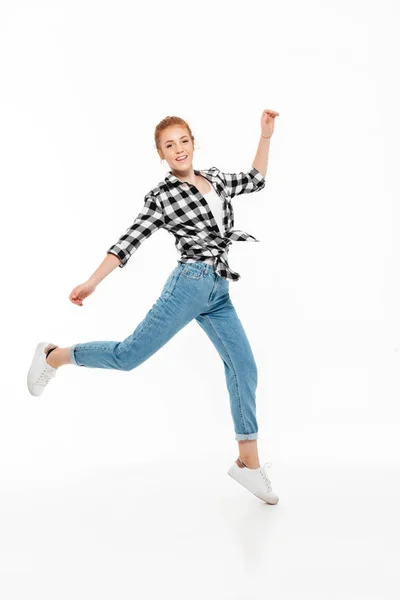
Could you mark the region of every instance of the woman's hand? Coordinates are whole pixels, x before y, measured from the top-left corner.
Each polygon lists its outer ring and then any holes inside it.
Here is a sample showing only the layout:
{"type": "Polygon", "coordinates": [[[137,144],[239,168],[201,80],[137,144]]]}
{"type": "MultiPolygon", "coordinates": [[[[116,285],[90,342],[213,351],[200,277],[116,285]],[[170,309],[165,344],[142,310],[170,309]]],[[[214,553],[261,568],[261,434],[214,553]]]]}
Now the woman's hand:
{"type": "Polygon", "coordinates": [[[271,137],[274,131],[274,120],[276,116],[279,116],[279,113],[275,111],[269,109],[265,109],[262,114],[261,121],[261,134],[265,137],[271,137]]]}
{"type": "Polygon", "coordinates": [[[72,303],[77,304],[75,305],[83,306],[82,300],[86,298],[96,290],[96,285],[87,280],[86,282],[75,287],[72,291],[69,297],[72,303]]]}

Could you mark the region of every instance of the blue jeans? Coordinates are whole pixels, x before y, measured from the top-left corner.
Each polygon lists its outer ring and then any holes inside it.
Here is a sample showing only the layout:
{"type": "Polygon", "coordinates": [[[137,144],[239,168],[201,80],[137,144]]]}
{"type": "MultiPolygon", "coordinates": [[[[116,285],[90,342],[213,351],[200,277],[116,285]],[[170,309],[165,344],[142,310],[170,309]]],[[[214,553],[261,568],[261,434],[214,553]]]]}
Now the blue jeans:
{"type": "Polygon", "coordinates": [[[223,362],[236,440],[254,440],[258,438],[258,428],[256,414],[257,366],[247,336],[229,296],[229,280],[219,276],[212,265],[204,262],[182,263],[178,261],[178,265],[170,273],[158,298],[142,321],[137,326],[133,333],[122,341],[95,341],[75,344],[70,347],[70,359],[73,364],[92,368],[102,368],[128,371],[133,370],[155,353],[186,325],[194,319],[206,333],[218,352],[223,362]]]}

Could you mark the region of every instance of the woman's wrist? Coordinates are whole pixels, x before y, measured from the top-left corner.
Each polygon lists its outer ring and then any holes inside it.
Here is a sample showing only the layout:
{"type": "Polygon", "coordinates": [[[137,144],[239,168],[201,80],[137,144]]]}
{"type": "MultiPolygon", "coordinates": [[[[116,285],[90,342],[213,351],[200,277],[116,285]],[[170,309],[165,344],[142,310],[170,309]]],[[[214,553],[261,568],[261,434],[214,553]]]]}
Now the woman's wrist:
{"type": "Polygon", "coordinates": [[[265,139],[269,139],[273,136],[265,136],[261,134],[261,137],[265,139]]]}

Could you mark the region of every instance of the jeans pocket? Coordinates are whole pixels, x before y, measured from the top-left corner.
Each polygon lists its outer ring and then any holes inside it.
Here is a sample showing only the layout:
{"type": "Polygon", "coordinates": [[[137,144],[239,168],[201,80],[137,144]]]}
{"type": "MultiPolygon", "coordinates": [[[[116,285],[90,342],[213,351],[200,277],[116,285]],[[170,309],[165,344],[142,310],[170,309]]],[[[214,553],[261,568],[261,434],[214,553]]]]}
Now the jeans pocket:
{"type": "Polygon", "coordinates": [[[182,265],[181,275],[186,278],[197,280],[201,279],[204,275],[204,270],[203,265],[198,266],[192,266],[193,263],[187,263],[182,265]]]}
{"type": "Polygon", "coordinates": [[[173,290],[175,286],[176,281],[179,275],[179,267],[176,267],[170,274],[167,279],[165,283],[161,292],[160,297],[163,297],[169,295],[173,290]]]}

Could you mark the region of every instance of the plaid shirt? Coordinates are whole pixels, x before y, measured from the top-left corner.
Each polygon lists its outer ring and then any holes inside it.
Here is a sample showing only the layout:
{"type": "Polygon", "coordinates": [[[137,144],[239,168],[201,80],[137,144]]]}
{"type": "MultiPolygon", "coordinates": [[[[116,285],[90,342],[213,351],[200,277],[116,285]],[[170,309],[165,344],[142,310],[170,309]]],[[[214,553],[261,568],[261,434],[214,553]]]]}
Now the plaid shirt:
{"type": "Polygon", "coordinates": [[[200,261],[211,257],[217,273],[222,277],[235,281],[241,276],[229,267],[227,259],[228,248],[233,241],[260,241],[245,231],[233,230],[234,216],[231,198],[240,194],[258,191],[265,187],[265,178],[254,166],[247,172],[225,173],[214,167],[204,170],[194,170],[194,174],[203,176],[211,183],[223,202],[223,222],[225,233],[223,238],[214,217],[205,199],[195,186],[187,182],[183,182],[169,171],[164,180],[146,194],[143,207],[133,223],[119,239],[107,252],[117,255],[121,261],[120,268],[124,267],[132,254],[137,250],[142,242],[160,228],[167,229],[175,238],[175,245],[181,256],[179,260],[183,262],[193,259],[200,261]]]}

